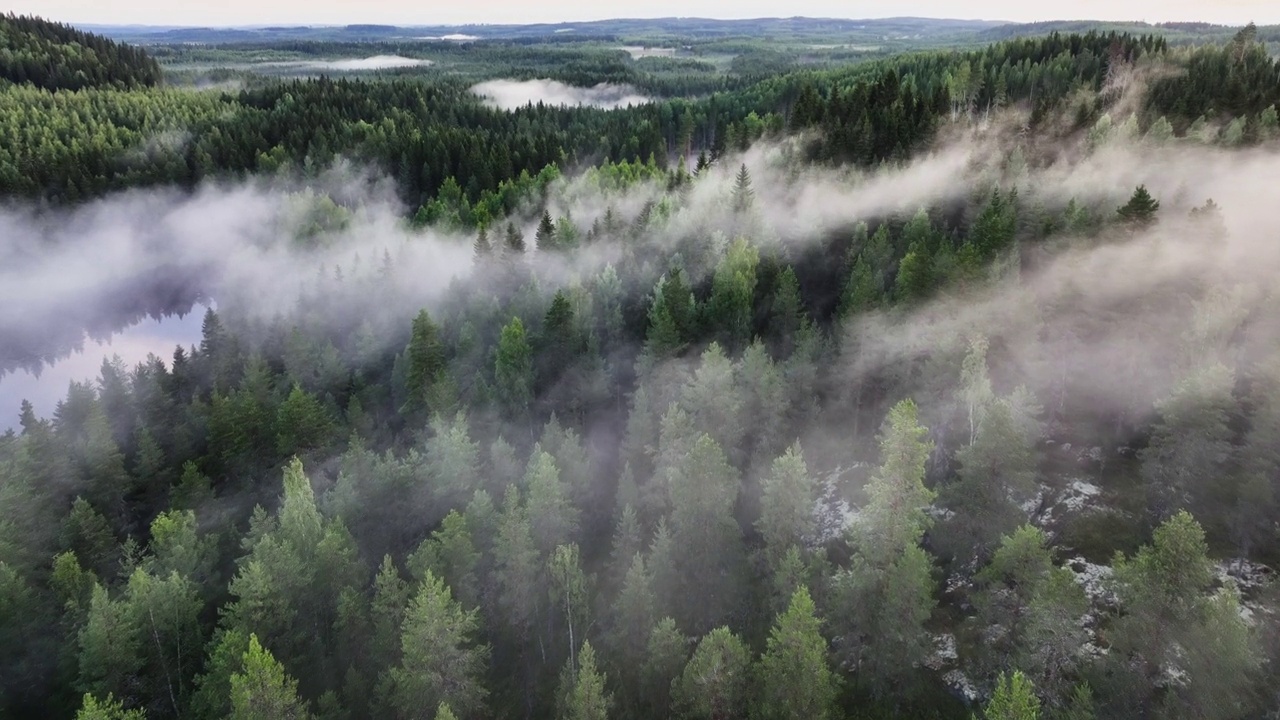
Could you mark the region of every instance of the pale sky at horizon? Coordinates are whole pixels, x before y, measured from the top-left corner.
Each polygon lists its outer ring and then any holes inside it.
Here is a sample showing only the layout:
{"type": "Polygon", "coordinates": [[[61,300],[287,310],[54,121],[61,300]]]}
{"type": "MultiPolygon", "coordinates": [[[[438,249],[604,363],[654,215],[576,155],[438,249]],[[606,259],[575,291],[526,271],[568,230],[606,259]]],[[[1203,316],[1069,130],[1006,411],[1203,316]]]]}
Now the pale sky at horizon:
{"type": "Polygon", "coordinates": [[[680,17],[737,18],[805,16],[859,19],[900,16],[1002,20],[1017,22],[1069,19],[1171,21],[1202,21],[1229,24],[1280,24],[1280,0],[1076,0],[1039,3],[1022,0],[868,0],[861,1],[809,0],[620,0],[612,2],[501,0],[479,0],[470,3],[428,0],[9,0],[6,10],[75,24],[226,25],[286,24],[299,25],[368,23],[421,25],[484,23],[493,24],[584,21],[624,17],[680,17]]]}

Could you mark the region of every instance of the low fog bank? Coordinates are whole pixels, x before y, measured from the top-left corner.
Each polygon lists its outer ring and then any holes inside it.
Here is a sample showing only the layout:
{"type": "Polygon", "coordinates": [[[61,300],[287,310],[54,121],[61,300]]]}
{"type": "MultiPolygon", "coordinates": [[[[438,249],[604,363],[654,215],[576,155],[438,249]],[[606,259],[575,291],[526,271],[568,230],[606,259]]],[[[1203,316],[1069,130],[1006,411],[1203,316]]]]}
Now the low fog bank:
{"type": "Polygon", "coordinates": [[[488,81],[473,86],[472,92],[486,100],[491,106],[506,110],[514,110],[528,105],[541,103],[551,106],[565,106],[572,107],[587,106],[605,109],[615,109],[649,103],[651,99],[642,95],[633,87],[626,85],[603,83],[590,87],[578,87],[547,79],[525,81],[501,80],[488,81]]]}
{"type": "MultiPolygon", "coordinates": [[[[556,218],[571,218],[581,234],[611,213],[627,226],[665,200],[671,208],[645,225],[643,243],[672,250],[696,245],[713,260],[735,233],[809,249],[860,221],[905,220],[921,208],[941,208],[935,223],[971,222],[991,188],[1018,189],[1025,226],[1038,221],[1027,215],[1059,216],[1071,200],[1098,216],[1110,215],[1142,183],[1161,201],[1160,224],[1148,232],[1108,234],[1041,259],[1040,245],[1024,245],[1022,277],[970,292],[947,291],[927,306],[860,318],[848,329],[838,381],[848,387],[919,358],[962,354],[972,334],[993,335],[993,372],[1003,384],[1028,384],[1047,406],[1078,382],[1070,394],[1122,413],[1167,392],[1187,351],[1184,331],[1197,313],[1187,299],[1207,287],[1219,288],[1244,309],[1203,321],[1235,324],[1237,315],[1259,317],[1248,325],[1258,353],[1275,351],[1280,328],[1260,311],[1273,300],[1268,284],[1280,267],[1277,154],[1269,149],[1231,150],[1184,145],[1150,147],[1117,145],[1088,153],[1050,153],[998,132],[971,132],[939,144],[914,160],[867,171],[810,167],[798,159],[794,143],[762,143],[739,157],[723,158],[680,194],[669,194],[663,182],[642,182],[621,190],[602,187],[589,170],[553,184],[544,205],[556,218]],[[753,199],[747,214],[734,210],[734,184],[743,163],[752,175],[753,199]],[[1212,197],[1222,209],[1218,224],[1190,223],[1186,215],[1212,197]],[[1027,157],[1049,158],[1013,172],[1006,163],[1016,144],[1027,157]]],[[[142,191],[119,194],[70,211],[0,210],[0,370],[35,369],[82,346],[86,329],[100,339],[145,317],[186,309],[206,299],[267,320],[297,313],[320,275],[375,275],[389,262],[395,275],[380,280],[379,326],[406,322],[422,307],[434,308],[454,281],[473,273],[473,231],[408,228],[388,182],[342,165],[306,186],[273,180],[236,184],[209,183],[194,193],[142,191]],[[340,203],[341,223],[327,222],[326,197],[340,203]]],[[[647,262],[659,274],[667,269],[655,252],[636,256],[635,241],[607,238],[564,255],[532,252],[541,204],[508,218],[524,234],[543,291],[588,280],[609,263],[647,262]]],[[[1231,337],[1231,326],[1196,331],[1218,339],[1231,337]]],[[[501,245],[505,218],[489,231],[494,245],[501,245]]],[[[934,392],[903,379],[902,392],[934,392]]],[[[365,318],[335,317],[333,327],[342,328],[365,318]]]]}
{"type": "Polygon", "coordinates": [[[261,63],[255,66],[314,72],[369,72],[381,70],[398,69],[417,67],[427,67],[433,65],[433,61],[422,59],[415,59],[391,55],[380,55],[367,58],[356,58],[320,61],[285,61],[261,63]]]}
{"type": "Polygon", "coordinates": [[[1055,163],[1025,175],[1016,184],[1029,207],[1021,220],[1028,225],[1060,212],[1070,200],[1099,215],[1113,215],[1137,185],[1145,185],[1161,204],[1154,227],[1109,226],[1093,239],[1062,234],[1039,245],[1024,242],[1010,261],[992,271],[1006,277],[972,292],[954,287],[924,306],[863,315],[845,327],[837,384],[853,393],[871,379],[896,378],[895,387],[928,408],[954,405],[955,387],[930,386],[920,363],[949,363],[957,367],[976,336],[989,338],[992,378],[1000,392],[1022,385],[1036,393],[1052,432],[1071,434],[1078,420],[1134,428],[1151,419],[1156,404],[1217,363],[1246,373],[1258,364],[1280,358],[1280,319],[1274,279],[1280,274],[1280,187],[1273,180],[1280,168],[1280,155],[1274,149],[1228,150],[1198,146],[1149,147],[1133,144],[1102,149],[1082,160],[1055,163]],[[1218,210],[1193,216],[1210,199],[1218,210]]]}
{"type": "Polygon", "coordinates": [[[371,268],[385,255],[394,255],[402,274],[417,279],[406,305],[419,307],[456,277],[469,271],[471,250],[465,239],[409,231],[387,184],[339,167],[318,180],[313,189],[270,180],[243,184],[208,184],[193,193],[138,191],[115,195],[67,212],[41,212],[16,207],[0,211],[0,375],[19,367],[34,370],[83,346],[86,334],[102,340],[145,317],[184,311],[209,298],[265,316],[291,312],[316,275],[362,256],[371,268]]]}

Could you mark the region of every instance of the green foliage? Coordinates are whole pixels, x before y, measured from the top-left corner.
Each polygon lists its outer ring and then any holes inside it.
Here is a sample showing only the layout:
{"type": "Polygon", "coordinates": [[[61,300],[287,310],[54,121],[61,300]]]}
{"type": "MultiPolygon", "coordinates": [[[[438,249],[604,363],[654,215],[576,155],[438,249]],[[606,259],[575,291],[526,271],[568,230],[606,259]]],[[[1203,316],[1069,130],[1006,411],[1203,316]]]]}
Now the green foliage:
{"type": "Polygon", "coordinates": [[[887,417],[881,435],[881,467],[867,488],[868,500],[859,523],[854,526],[852,539],[856,552],[849,567],[839,571],[833,579],[833,625],[838,635],[837,646],[842,658],[860,668],[858,679],[879,697],[887,696],[910,684],[912,671],[927,651],[931,640],[924,626],[933,609],[932,561],[918,544],[930,522],[925,510],[935,497],[923,484],[926,462],[932,449],[926,429],[919,424],[916,403],[906,400],[896,404],[887,417]]]}
{"type": "Polygon", "coordinates": [[[693,655],[672,687],[672,701],[682,718],[713,720],[717,718],[743,717],[748,709],[750,688],[750,652],[741,639],[725,626],[713,630],[701,639],[693,655]]]}
{"type": "Polygon", "coordinates": [[[568,692],[564,711],[560,716],[565,720],[607,720],[612,699],[605,687],[606,677],[597,670],[594,650],[589,641],[584,641],[579,657],[578,668],[572,686],[568,692]]]}
{"type": "Polygon", "coordinates": [[[745,347],[753,335],[754,301],[757,279],[757,270],[760,261],[759,252],[746,238],[738,238],[732,244],[716,269],[712,283],[712,293],[707,305],[706,314],[712,326],[724,329],[724,338],[731,349],[745,347]]]}
{"type": "Polygon", "coordinates": [[[532,353],[523,324],[519,318],[515,316],[502,330],[495,358],[495,378],[500,396],[509,409],[516,412],[521,412],[527,409],[532,399],[533,379],[532,353]]]}
{"type": "Polygon", "coordinates": [[[1258,658],[1253,639],[1239,612],[1234,588],[1227,587],[1211,598],[1205,594],[1213,579],[1202,527],[1186,511],[1176,514],[1156,529],[1151,545],[1145,546],[1133,557],[1118,556],[1114,564],[1117,595],[1126,614],[1116,620],[1112,633],[1114,663],[1118,665],[1117,681],[1128,691],[1120,707],[1148,708],[1173,717],[1234,717],[1247,712],[1256,700],[1249,695],[1250,676],[1258,670],[1258,658]],[[1159,680],[1171,667],[1182,681],[1170,685],[1159,680]],[[1159,693],[1160,686],[1167,686],[1168,693],[1159,693]]]}
{"type": "MultiPolygon", "coordinates": [[[[441,376],[445,371],[446,356],[444,346],[439,336],[439,328],[435,325],[425,308],[414,319],[409,343],[405,350],[406,358],[406,387],[408,394],[407,410],[420,410],[435,411],[441,409],[430,405],[435,387],[441,380],[441,376]]],[[[477,255],[482,254],[478,246],[477,255]]]]}
{"type": "Polygon", "coordinates": [[[1152,225],[1156,219],[1156,214],[1160,206],[1159,201],[1154,199],[1143,184],[1136,189],[1128,202],[1117,211],[1120,218],[1124,223],[1136,227],[1142,228],[1152,225]]]}
{"type": "Polygon", "coordinates": [[[767,648],[757,667],[759,697],[752,704],[751,717],[768,718],[812,718],[820,720],[836,716],[835,703],[838,687],[836,678],[827,661],[827,644],[822,635],[814,604],[807,590],[803,587],[795,591],[788,608],[776,621],[767,642],[767,648]]]}
{"type": "Polygon", "coordinates": [[[975,599],[981,621],[992,631],[987,634],[979,651],[979,668],[992,675],[996,669],[1009,666],[1018,667],[1039,680],[1041,692],[1053,703],[1065,702],[1074,676],[1081,662],[1078,650],[1088,639],[1078,620],[1088,611],[1088,601],[1070,569],[1055,567],[1046,535],[1036,527],[1024,526],[1005,538],[990,562],[976,577],[981,590],[975,599]]]}
{"type": "Polygon", "coordinates": [[[754,200],[754,192],[751,179],[750,174],[745,164],[742,164],[735,180],[732,193],[734,209],[739,212],[744,212],[748,210],[752,207],[754,200]]]}
{"type": "Polygon", "coordinates": [[[145,720],[146,716],[142,709],[126,710],[121,701],[117,700],[110,694],[100,701],[90,694],[85,694],[80,708],[76,714],[76,720],[145,720]]]}
{"type": "Polygon", "coordinates": [[[286,455],[292,452],[322,448],[328,443],[333,433],[334,422],[328,411],[315,396],[302,390],[299,385],[295,385],[286,399],[281,403],[277,412],[276,426],[278,430],[276,446],[280,455],[286,455]]]}
{"type": "Polygon", "coordinates": [[[989,720],[1037,720],[1040,716],[1040,703],[1029,680],[1019,671],[1014,671],[1011,676],[1002,675],[996,685],[995,691],[988,703],[983,717],[989,720]]]}
{"type": "Polygon", "coordinates": [[[928,430],[919,424],[917,407],[913,400],[904,400],[893,407],[885,421],[880,437],[881,453],[880,469],[867,488],[868,502],[856,534],[857,545],[872,563],[881,564],[890,560],[905,548],[917,544],[931,523],[924,509],[933,501],[935,494],[924,486],[925,466],[934,444],[927,439],[928,430]]]}
{"type": "Polygon", "coordinates": [[[764,482],[761,515],[756,524],[772,563],[777,563],[788,548],[797,545],[804,545],[812,541],[817,531],[813,510],[817,500],[817,483],[809,471],[798,443],[773,462],[771,473],[764,482]]]}
{"type": "Polygon", "coordinates": [[[0,79],[19,84],[30,84],[43,89],[76,90],[93,87],[129,88],[158,85],[163,75],[159,64],[140,48],[117,43],[102,36],[80,31],[68,25],[10,13],[0,18],[0,79]]]}
{"type": "Polygon", "coordinates": [[[1198,511],[1209,510],[1202,479],[1216,475],[1228,465],[1232,454],[1230,421],[1237,407],[1232,393],[1235,382],[1232,370],[1217,363],[1196,368],[1174,388],[1172,394],[1157,404],[1160,417],[1147,448],[1142,451],[1141,475],[1147,486],[1149,512],[1156,521],[1163,521],[1179,509],[1192,508],[1198,511]]]}
{"type": "Polygon", "coordinates": [[[271,653],[260,645],[256,635],[250,635],[248,648],[243,657],[243,670],[232,675],[230,679],[231,707],[230,720],[256,720],[260,718],[278,718],[282,720],[300,720],[311,717],[304,704],[297,695],[297,682],[285,673],[283,666],[272,657],[271,653]]]}
{"type": "Polygon", "coordinates": [[[111,599],[107,589],[100,585],[94,585],[85,623],[79,634],[79,676],[77,687],[84,693],[101,696],[117,693],[125,696],[141,669],[142,663],[141,649],[142,633],[126,602],[111,599]]]}
{"type": "Polygon", "coordinates": [[[428,718],[437,706],[445,704],[467,715],[482,711],[487,693],[481,681],[487,664],[488,648],[474,643],[473,637],[479,628],[477,611],[464,611],[453,598],[445,582],[428,571],[405,613],[401,638],[402,663],[389,674],[393,685],[392,702],[401,718],[428,718]]]}
{"type": "MultiPolygon", "coordinates": [[[[0,195],[50,212],[118,190],[266,180],[307,187],[340,157],[394,178],[416,234],[475,239],[473,273],[447,287],[428,286],[380,247],[372,264],[320,247],[358,216],[336,195],[307,190],[290,196],[278,234],[303,265],[339,261],[303,283],[302,302],[272,318],[230,297],[205,315],[200,345],[135,367],[108,361],[94,383],[75,383],[49,421],[25,404],[0,455],[0,716],[70,716],[87,689],[82,715],[175,717],[671,717],[959,717],[930,660],[939,633],[956,636],[960,668],[981,693],[995,686],[990,717],[1051,717],[1261,717],[1268,711],[1271,590],[1215,586],[1208,549],[1268,563],[1275,553],[1278,373],[1239,294],[1179,286],[1158,301],[1184,344],[1171,360],[1181,381],[1151,412],[1145,392],[1165,385],[1164,367],[1133,367],[1104,384],[1063,358],[1027,353],[1028,343],[1093,349],[1131,315],[1113,302],[1068,322],[1042,281],[1024,286],[1028,324],[928,300],[996,290],[1105,230],[1103,207],[1051,198],[1026,175],[1072,110],[1097,145],[1148,143],[1210,142],[1241,147],[1276,136],[1274,65],[1249,31],[1227,47],[1168,51],[1168,43],[1223,31],[1169,26],[1156,35],[1052,32],[969,50],[887,57],[921,21],[891,21],[881,51],[817,48],[835,30],[790,20],[783,39],[660,36],[663,23],[621,26],[617,37],[691,49],[634,61],[598,35],[401,44],[374,27],[303,32],[366,33],[358,43],[149,46],[168,63],[344,57],[374,47],[436,61],[436,68],[300,81],[239,74],[238,92],[151,88],[63,29],[0,35],[0,69],[35,68],[45,75],[0,88],[0,195]],[[720,175],[707,169],[767,138],[769,175],[868,182],[905,165],[943,123],[978,123],[1005,106],[1030,107],[1027,137],[997,157],[1007,186],[902,217],[872,213],[846,237],[798,238],[811,224],[760,211],[779,200],[741,165],[721,217],[695,217],[720,175]],[[510,65],[513,77],[632,84],[656,100],[638,108],[487,108],[469,89],[510,65]],[[1049,489],[1078,477],[1086,457],[1107,508],[1037,515],[1053,535],[1022,525],[1038,472],[1049,489]],[[1095,608],[1056,555],[1102,560],[1116,548],[1115,608],[1095,608]],[[1111,89],[1131,65],[1152,72],[1154,93],[1113,119],[1111,89]],[[868,467],[866,417],[887,411],[877,467],[868,467]],[[1117,388],[1130,395],[1113,418],[1093,394],[1117,388]],[[1042,381],[1048,414],[1018,381],[1042,381]],[[975,316],[993,333],[963,346],[975,316]],[[701,157],[696,179],[668,159],[701,157]],[[283,495],[259,482],[284,467],[283,495]],[[599,162],[566,182],[559,170],[599,162]],[[294,453],[314,462],[314,487],[294,453]]],[[[1191,234],[1224,240],[1223,212],[1211,201],[1192,214],[1191,234]]],[[[84,340],[70,319],[40,326],[58,353],[84,340]]],[[[1142,195],[1121,217],[1140,226],[1157,216],[1157,202],[1142,195]]],[[[947,37],[1007,37],[1030,29],[960,27],[947,37]]],[[[26,337],[0,344],[28,355],[26,337]]],[[[194,76],[170,63],[174,83],[194,76]]]]}

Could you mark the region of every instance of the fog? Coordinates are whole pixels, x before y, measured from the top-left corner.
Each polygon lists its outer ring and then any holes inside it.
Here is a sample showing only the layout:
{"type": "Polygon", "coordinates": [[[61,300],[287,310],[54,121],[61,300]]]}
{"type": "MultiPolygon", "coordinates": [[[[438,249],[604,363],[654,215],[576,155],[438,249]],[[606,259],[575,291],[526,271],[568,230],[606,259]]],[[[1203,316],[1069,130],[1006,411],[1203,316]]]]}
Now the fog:
{"type": "Polygon", "coordinates": [[[429,60],[408,58],[399,56],[380,55],[361,59],[357,58],[319,61],[288,61],[261,63],[255,67],[283,68],[308,72],[366,72],[382,70],[432,66],[433,62],[429,60]]]}
{"type": "Polygon", "coordinates": [[[505,80],[488,81],[473,86],[472,92],[485,99],[492,106],[506,110],[513,110],[532,104],[541,103],[552,106],[588,106],[606,109],[614,109],[648,103],[650,99],[642,95],[633,87],[626,85],[603,83],[590,87],[578,87],[547,79],[525,81],[505,80]]]}
{"type": "Polygon", "coordinates": [[[624,46],[619,48],[629,53],[632,59],[639,59],[647,57],[675,57],[676,51],[674,48],[670,48],[639,46],[624,46]]]}
{"type": "Polygon", "coordinates": [[[454,33],[441,36],[423,36],[415,38],[421,40],[451,41],[456,42],[467,42],[481,40],[479,36],[470,35],[458,33],[454,33]]]}
{"type": "Polygon", "coordinates": [[[468,272],[471,249],[433,233],[412,234],[400,219],[402,210],[386,182],[341,166],[329,172],[312,189],[273,180],[234,185],[208,184],[190,195],[173,191],[137,191],[112,196],[66,212],[39,212],[28,209],[0,210],[0,349],[0,372],[20,367],[33,370],[78,348],[87,331],[100,339],[143,318],[188,309],[197,301],[213,297],[221,304],[249,307],[263,316],[291,311],[303,290],[323,268],[349,263],[362,251],[372,263],[386,253],[394,254],[401,270],[422,281],[411,293],[415,304],[440,291],[456,274],[468,272]],[[316,190],[348,206],[343,222],[319,233],[300,236],[301,229],[313,225],[325,206],[316,190]]]}
{"type": "MultiPolygon", "coordinates": [[[[1271,300],[1269,281],[1279,269],[1280,187],[1272,181],[1280,161],[1273,150],[1228,150],[1180,143],[1162,148],[1122,142],[1087,153],[1078,147],[1037,146],[988,129],[958,134],[906,163],[865,171],[812,168],[797,162],[794,145],[762,143],[740,157],[726,158],[699,177],[670,216],[650,224],[645,241],[660,246],[694,241],[717,251],[737,232],[808,248],[862,220],[905,219],[922,207],[960,208],[970,217],[990,186],[1017,187],[1028,205],[1055,216],[1072,200],[1108,216],[1143,182],[1162,203],[1160,224],[1151,232],[1079,241],[1045,262],[1032,244],[1022,246],[1026,269],[979,291],[948,290],[928,306],[862,317],[845,330],[845,352],[835,373],[842,387],[895,372],[917,358],[962,354],[974,332],[993,336],[993,373],[1004,385],[1028,384],[1046,404],[1067,391],[1105,411],[1128,412],[1169,392],[1188,354],[1185,330],[1197,313],[1188,299],[1205,287],[1221,288],[1240,309],[1204,318],[1199,331],[1213,345],[1233,336],[1232,329],[1209,327],[1249,317],[1249,352],[1259,355],[1279,350],[1280,323],[1262,311],[1271,300]],[[744,162],[751,171],[756,199],[746,218],[734,213],[731,197],[735,174],[744,162]],[[1212,197],[1222,208],[1223,233],[1186,221],[1187,212],[1212,197]],[[1030,172],[1011,178],[1004,165],[1015,141],[1033,162],[1030,172]]],[[[449,291],[450,283],[472,273],[472,233],[438,228],[410,230],[389,181],[342,165],[306,186],[278,181],[206,185],[193,193],[142,191],[120,194],[65,212],[10,208],[0,216],[0,334],[4,369],[36,369],[84,345],[86,328],[101,339],[146,317],[209,301],[264,318],[295,313],[319,274],[373,272],[384,255],[393,258],[395,276],[382,284],[386,300],[377,310],[390,322],[405,322],[421,307],[434,307],[449,291]],[[296,236],[319,196],[331,196],[347,209],[344,225],[301,240],[296,236]]],[[[611,209],[626,223],[667,192],[659,183],[606,191],[588,173],[568,176],[551,188],[547,206],[555,216],[570,215],[582,232],[611,209]]],[[[569,255],[532,256],[544,289],[579,281],[629,257],[627,245],[601,242],[569,255]]],[[[540,206],[528,206],[511,218],[531,246],[540,206]]],[[[119,348],[89,345],[80,374],[119,348]]],[[[904,378],[898,391],[922,396],[950,389],[914,385],[904,378]]],[[[118,338],[127,359],[136,363],[139,337],[118,338]]],[[[0,394],[11,414],[12,397],[0,394]]]]}

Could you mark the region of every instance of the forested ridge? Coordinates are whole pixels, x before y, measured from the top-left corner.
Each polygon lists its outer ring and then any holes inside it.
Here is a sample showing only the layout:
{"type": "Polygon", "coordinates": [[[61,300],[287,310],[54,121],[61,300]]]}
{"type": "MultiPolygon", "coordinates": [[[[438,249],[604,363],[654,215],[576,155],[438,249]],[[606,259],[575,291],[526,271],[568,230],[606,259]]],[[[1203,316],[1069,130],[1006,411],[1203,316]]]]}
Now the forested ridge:
{"type": "MultiPolygon", "coordinates": [[[[1280,560],[1280,329],[1275,320],[1274,184],[1280,75],[1248,27],[1228,46],[1172,50],[1161,38],[1093,33],[1008,41],[979,51],[919,53],[842,69],[777,73],[704,98],[669,98],[625,109],[487,107],[456,77],[290,80],[232,92],[43,85],[28,78],[0,86],[0,192],[25,213],[0,215],[12,227],[10,284],[48,271],[50,298],[26,297],[0,338],[32,338],[19,315],[56,323],[66,258],[106,245],[104,275],[191,278],[190,295],[216,294],[198,343],[130,367],[108,358],[93,383],[74,383],[49,418],[23,403],[17,428],[0,437],[0,714],[17,718],[760,718],[1264,718],[1279,714],[1280,603],[1269,567],[1280,560]],[[379,194],[368,174],[389,179],[395,202],[379,194]],[[351,180],[342,161],[369,169],[351,180]]],[[[58,352],[79,327],[48,329],[58,352]]]]}
{"type": "Polygon", "coordinates": [[[0,18],[0,80],[21,84],[26,83],[49,90],[75,90],[93,87],[129,88],[153,86],[161,81],[160,65],[141,49],[78,30],[68,25],[52,23],[41,19],[9,13],[0,18]]]}

